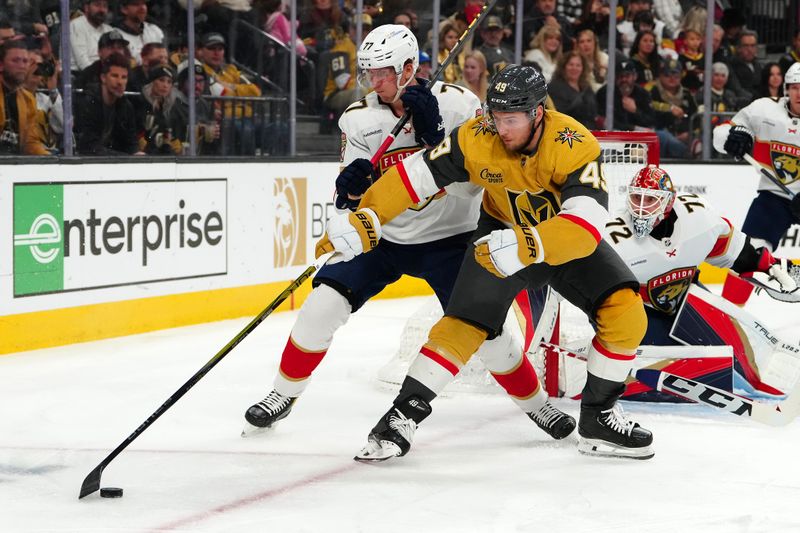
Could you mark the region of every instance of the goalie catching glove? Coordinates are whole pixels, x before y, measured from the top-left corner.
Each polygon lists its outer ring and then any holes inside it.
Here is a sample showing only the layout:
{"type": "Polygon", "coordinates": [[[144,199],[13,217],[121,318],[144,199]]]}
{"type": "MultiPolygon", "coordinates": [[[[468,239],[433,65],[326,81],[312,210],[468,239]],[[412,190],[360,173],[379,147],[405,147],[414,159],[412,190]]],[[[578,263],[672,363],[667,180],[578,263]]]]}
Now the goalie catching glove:
{"type": "Polygon", "coordinates": [[[316,245],[315,254],[317,258],[328,252],[336,252],[335,260],[349,261],[362,253],[370,251],[376,247],[381,236],[381,225],[377,215],[370,208],[364,208],[351,213],[336,214],[331,216],[328,221],[325,234],[316,245]]]}
{"type": "Polygon", "coordinates": [[[495,275],[502,278],[510,276],[532,264],[541,263],[544,257],[541,240],[536,228],[525,226],[515,226],[510,229],[496,230],[485,236],[475,241],[475,258],[478,263],[495,275]]]}

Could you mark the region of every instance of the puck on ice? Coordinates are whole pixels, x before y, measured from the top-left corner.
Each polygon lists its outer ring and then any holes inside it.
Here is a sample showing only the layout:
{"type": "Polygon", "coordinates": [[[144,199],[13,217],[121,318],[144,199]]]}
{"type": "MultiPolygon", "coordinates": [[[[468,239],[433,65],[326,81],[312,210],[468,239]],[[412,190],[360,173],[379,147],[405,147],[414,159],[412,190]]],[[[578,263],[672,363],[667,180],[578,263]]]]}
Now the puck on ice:
{"type": "Polygon", "coordinates": [[[119,498],[123,496],[123,489],[116,487],[106,487],[100,489],[100,496],[104,498],[119,498]]]}

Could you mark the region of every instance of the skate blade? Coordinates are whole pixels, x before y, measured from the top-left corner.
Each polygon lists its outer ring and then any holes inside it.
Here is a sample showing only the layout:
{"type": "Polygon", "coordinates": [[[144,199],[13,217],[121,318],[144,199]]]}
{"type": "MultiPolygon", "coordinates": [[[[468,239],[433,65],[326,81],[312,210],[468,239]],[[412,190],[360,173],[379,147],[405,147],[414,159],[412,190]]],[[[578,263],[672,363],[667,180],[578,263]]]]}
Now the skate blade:
{"type": "Polygon", "coordinates": [[[370,441],[353,459],[358,462],[369,463],[383,462],[401,455],[401,450],[395,443],[387,441],[370,441]]]}
{"type": "Polygon", "coordinates": [[[250,422],[245,422],[245,425],[241,433],[241,438],[248,438],[255,437],[271,432],[274,428],[275,424],[265,427],[261,427],[255,426],[249,423],[250,422]]]}
{"type": "Polygon", "coordinates": [[[585,455],[601,457],[618,458],[645,460],[652,458],[654,454],[653,446],[648,446],[640,448],[630,448],[620,447],[599,439],[588,439],[580,436],[578,444],[578,451],[585,455]]]}

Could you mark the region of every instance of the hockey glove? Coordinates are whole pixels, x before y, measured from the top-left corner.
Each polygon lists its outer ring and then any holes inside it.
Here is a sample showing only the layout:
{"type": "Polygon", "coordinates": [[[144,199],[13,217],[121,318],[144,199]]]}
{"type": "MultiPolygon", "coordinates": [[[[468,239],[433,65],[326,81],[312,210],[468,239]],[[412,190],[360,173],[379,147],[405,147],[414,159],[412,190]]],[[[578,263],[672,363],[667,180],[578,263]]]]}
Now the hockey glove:
{"type": "Polygon", "coordinates": [[[543,253],[541,241],[537,229],[526,226],[515,226],[511,229],[496,230],[485,236],[475,241],[475,259],[482,266],[498,277],[503,278],[510,276],[532,264],[543,262],[543,253]]]}
{"type": "Polygon", "coordinates": [[[361,158],[352,161],[341,171],[336,180],[336,194],[335,205],[337,209],[355,211],[358,207],[361,197],[369,187],[379,176],[377,171],[369,160],[361,158]],[[347,195],[356,196],[360,198],[352,199],[347,195]]]}
{"type": "Polygon", "coordinates": [[[746,127],[737,125],[731,128],[724,144],[724,150],[730,155],[734,156],[737,160],[741,160],[746,153],[748,154],[752,152],[754,141],[753,133],[746,127]]]}
{"type": "Polygon", "coordinates": [[[769,281],[773,288],[784,293],[791,293],[797,290],[797,285],[798,267],[789,262],[784,258],[777,258],[773,256],[769,249],[765,247],[757,248],[758,259],[757,272],[762,272],[769,275],[769,281]]]}
{"type": "Polygon", "coordinates": [[[326,232],[316,245],[315,254],[317,258],[326,253],[334,251],[338,254],[333,258],[343,261],[349,261],[361,253],[370,251],[376,247],[381,236],[381,226],[378,217],[371,209],[366,208],[347,214],[336,214],[330,217],[327,224],[326,232]]]}
{"type": "Polygon", "coordinates": [[[414,85],[406,88],[400,96],[405,109],[411,113],[412,126],[415,132],[415,139],[418,144],[431,147],[436,146],[443,141],[445,134],[444,122],[440,113],[438,101],[428,88],[421,85],[414,85]]]}

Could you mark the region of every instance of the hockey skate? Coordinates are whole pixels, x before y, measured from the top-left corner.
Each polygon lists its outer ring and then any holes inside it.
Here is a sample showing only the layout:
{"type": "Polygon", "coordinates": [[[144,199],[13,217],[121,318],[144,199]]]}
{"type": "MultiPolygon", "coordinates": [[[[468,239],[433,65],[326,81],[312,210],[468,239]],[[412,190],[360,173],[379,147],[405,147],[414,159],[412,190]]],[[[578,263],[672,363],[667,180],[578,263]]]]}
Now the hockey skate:
{"type": "Polygon", "coordinates": [[[604,410],[582,407],[578,428],[580,436],[578,446],[579,452],[589,455],[638,459],[642,460],[651,458],[655,455],[652,446],[652,433],[627,417],[619,404],[615,404],[612,408],[604,410]]]}
{"type": "Polygon", "coordinates": [[[376,462],[385,461],[391,458],[405,455],[410,449],[417,426],[423,420],[432,412],[429,404],[416,396],[412,396],[401,403],[392,407],[381,419],[369,435],[367,444],[353,459],[360,462],[376,462]]]}
{"type": "Polygon", "coordinates": [[[289,414],[297,398],[285,396],[274,390],[273,390],[261,401],[249,407],[245,414],[246,424],[240,436],[245,437],[253,436],[262,433],[272,427],[275,423],[284,418],[289,414]]]}
{"type": "Polygon", "coordinates": [[[538,411],[526,413],[543,431],[544,431],[554,439],[559,440],[564,438],[573,432],[576,426],[575,418],[561,411],[555,407],[547,400],[538,411]]]}

